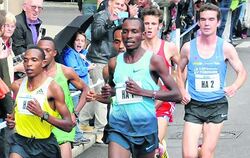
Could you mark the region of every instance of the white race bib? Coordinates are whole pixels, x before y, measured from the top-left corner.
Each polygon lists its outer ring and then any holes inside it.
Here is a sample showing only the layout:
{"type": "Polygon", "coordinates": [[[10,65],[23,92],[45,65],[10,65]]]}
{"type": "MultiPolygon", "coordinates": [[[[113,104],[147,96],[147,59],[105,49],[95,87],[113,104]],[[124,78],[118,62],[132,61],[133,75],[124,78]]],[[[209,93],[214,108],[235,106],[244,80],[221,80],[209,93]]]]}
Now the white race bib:
{"type": "Polygon", "coordinates": [[[28,102],[34,99],[30,96],[21,96],[19,97],[18,98],[18,102],[17,107],[18,105],[18,111],[23,114],[33,115],[28,109],[27,111],[28,102]]]}
{"type": "Polygon", "coordinates": [[[209,92],[218,91],[220,88],[220,79],[219,74],[213,74],[211,75],[195,75],[195,89],[199,92],[209,92]]]}
{"type": "MultiPolygon", "coordinates": [[[[141,96],[136,95],[128,93],[127,91],[126,93],[126,85],[124,84],[117,84],[116,87],[116,100],[118,104],[125,104],[136,103],[141,102],[143,101],[143,97],[141,96]]],[[[140,86],[142,85],[138,82],[135,82],[140,86]]]]}

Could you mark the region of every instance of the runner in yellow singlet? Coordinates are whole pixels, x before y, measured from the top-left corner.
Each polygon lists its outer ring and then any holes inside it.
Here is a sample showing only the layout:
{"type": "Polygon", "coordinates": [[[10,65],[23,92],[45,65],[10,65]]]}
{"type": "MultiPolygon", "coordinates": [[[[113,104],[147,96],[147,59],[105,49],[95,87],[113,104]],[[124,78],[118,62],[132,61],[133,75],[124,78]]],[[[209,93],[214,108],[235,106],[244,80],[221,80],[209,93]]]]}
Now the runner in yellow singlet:
{"type": "Polygon", "coordinates": [[[28,48],[24,56],[24,66],[27,76],[23,79],[15,81],[11,87],[16,96],[16,103],[14,115],[8,115],[7,119],[7,124],[9,128],[16,128],[16,132],[11,136],[9,141],[10,145],[10,158],[31,157],[61,157],[60,150],[56,140],[52,132],[53,126],[54,126],[68,132],[72,130],[73,125],[69,111],[66,106],[64,99],[64,93],[60,87],[52,78],[48,77],[45,71],[46,61],[44,52],[40,47],[33,46],[28,48]],[[62,118],[58,119],[58,115],[62,115],[62,118]]]}

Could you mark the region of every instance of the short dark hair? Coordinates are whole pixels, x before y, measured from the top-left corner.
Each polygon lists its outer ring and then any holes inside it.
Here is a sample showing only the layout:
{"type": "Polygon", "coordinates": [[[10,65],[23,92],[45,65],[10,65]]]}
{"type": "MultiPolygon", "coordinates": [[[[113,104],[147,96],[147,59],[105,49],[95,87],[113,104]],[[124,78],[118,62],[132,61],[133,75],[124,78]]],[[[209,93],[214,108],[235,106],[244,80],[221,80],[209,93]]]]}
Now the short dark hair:
{"type": "Polygon", "coordinates": [[[56,49],[56,45],[55,41],[52,37],[46,36],[44,37],[43,37],[38,41],[43,40],[44,40],[52,42],[54,46],[55,51],[56,49]]]}
{"type": "Polygon", "coordinates": [[[27,48],[26,52],[31,49],[35,49],[40,51],[41,53],[42,60],[45,60],[45,53],[42,48],[39,47],[35,45],[31,44],[27,46],[27,48]]]}
{"type": "Polygon", "coordinates": [[[133,17],[128,17],[130,18],[126,18],[123,20],[123,24],[126,20],[132,20],[139,21],[141,30],[143,33],[145,31],[145,27],[143,22],[142,19],[133,17]]]}
{"type": "Polygon", "coordinates": [[[220,8],[217,6],[211,3],[207,3],[203,5],[202,5],[198,13],[198,18],[200,21],[200,16],[201,12],[208,11],[216,11],[217,13],[217,19],[220,20],[221,19],[221,15],[220,8]]]}
{"type": "Polygon", "coordinates": [[[163,19],[163,15],[161,10],[160,10],[156,7],[155,6],[151,6],[151,7],[143,9],[142,12],[142,16],[141,16],[143,21],[144,21],[144,17],[148,15],[159,17],[159,23],[162,23],[163,19]]]}
{"type": "Polygon", "coordinates": [[[114,41],[114,36],[116,31],[118,30],[122,30],[122,26],[120,24],[119,26],[115,27],[113,31],[113,39],[114,41]]]}

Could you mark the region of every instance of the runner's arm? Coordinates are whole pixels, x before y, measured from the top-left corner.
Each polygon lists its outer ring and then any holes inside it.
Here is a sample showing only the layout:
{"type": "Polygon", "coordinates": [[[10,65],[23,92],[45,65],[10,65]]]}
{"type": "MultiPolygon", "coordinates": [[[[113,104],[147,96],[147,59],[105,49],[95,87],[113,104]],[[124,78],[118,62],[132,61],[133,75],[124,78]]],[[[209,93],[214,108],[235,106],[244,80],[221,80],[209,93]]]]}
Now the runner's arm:
{"type": "Polygon", "coordinates": [[[191,99],[190,96],[185,88],[185,84],[187,77],[187,68],[186,68],[189,61],[190,51],[189,53],[190,47],[189,48],[190,43],[188,42],[189,43],[185,43],[181,50],[179,64],[177,70],[177,83],[179,87],[183,98],[182,99],[182,104],[186,105],[190,100],[191,99]]]}
{"type": "Polygon", "coordinates": [[[75,109],[73,110],[77,113],[79,113],[85,104],[86,102],[86,98],[88,91],[89,93],[89,88],[81,79],[77,74],[72,68],[69,68],[65,66],[63,66],[63,70],[66,77],[68,78],[69,82],[73,84],[77,89],[78,90],[82,91],[81,92],[79,101],[75,109]]]}
{"type": "Polygon", "coordinates": [[[171,75],[168,74],[167,68],[165,65],[163,58],[157,55],[153,55],[150,62],[150,69],[152,78],[154,79],[157,84],[159,78],[163,81],[164,85],[168,88],[169,91],[162,90],[156,91],[149,90],[143,89],[139,86],[136,82],[129,78],[129,80],[125,82],[126,84],[126,91],[129,93],[142,96],[149,97],[150,97],[157,100],[167,101],[176,102],[180,102],[181,98],[181,95],[177,85],[171,75]]]}
{"type": "MultiPolygon", "coordinates": [[[[53,81],[52,81],[49,87],[48,94],[48,99],[53,98],[54,102],[55,110],[57,110],[62,118],[57,118],[50,115],[49,116],[48,120],[45,120],[60,129],[64,131],[69,132],[72,130],[73,126],[73,125],[70,113],[66,105],[64,98],[64,93],[60,86],[58,85],[53,81]]],[[[41,119],[44,113],[44,112],[40,115],[41,119]]]]}
{"type": "Polygon", "coordinates": [[[235,48],[230,44],[225,42],[224,45],[224,50],[225,60],[229,60],[228,61],[234,70],[236,72],[237,76],[234,82],[229,86],[224,89],[226,93],[229,97],[233,96],[239,88],[243,85],[246,80],[247,76],[247,73],[244,67],[242,62],[241,61],[235,48]]]}

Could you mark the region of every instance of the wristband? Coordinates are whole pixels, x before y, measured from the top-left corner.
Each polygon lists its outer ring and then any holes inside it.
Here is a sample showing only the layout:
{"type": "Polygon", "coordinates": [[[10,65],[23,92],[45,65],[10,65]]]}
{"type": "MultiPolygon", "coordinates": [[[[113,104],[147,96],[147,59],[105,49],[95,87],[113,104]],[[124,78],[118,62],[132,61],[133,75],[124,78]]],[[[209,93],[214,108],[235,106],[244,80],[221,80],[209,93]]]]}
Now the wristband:
{"type": "Polygon", "coordinates": [[[49,118],[49,113],[48,112],[44,112],[41,118],[41,121],[46,120],[46,122],[49,118]]]}
{"type": "Polygon", "coordinates": [[[155,100],[156,98],[157,91],[154,91],[153,94],[152,99],[155,100]]]}

